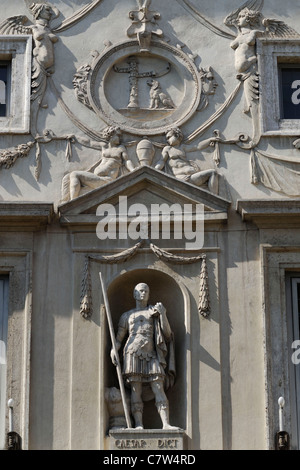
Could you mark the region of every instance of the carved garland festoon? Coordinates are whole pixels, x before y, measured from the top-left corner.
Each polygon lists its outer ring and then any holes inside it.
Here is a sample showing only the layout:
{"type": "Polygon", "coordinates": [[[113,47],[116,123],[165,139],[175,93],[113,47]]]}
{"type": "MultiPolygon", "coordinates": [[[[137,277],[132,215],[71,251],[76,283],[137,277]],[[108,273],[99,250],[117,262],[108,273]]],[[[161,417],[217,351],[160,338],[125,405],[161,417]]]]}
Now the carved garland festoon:
{"type": "Polygon", "coordinates": [[[34,141],[30,141],[26,144],[21,144],[13,148],[0,151],[0,167],[3,167],[7,169],[11,168],[14,164],[18,158],[22,158],[28,155],[32,147],[33,147],[35,143],[34,141]]]}
{"type": "MultiPolygon", "coordinates": [[[[83,318],[87,319],[91,318],[92,312],[92,293],[91,280],[90,265],[92,261],[100,263],[111,264],[123,263],[129,260],[136,255],[138,251],[142,246],[145,241],[140,241],[131,248],[117,254],[108,256],[102,255],[93,256],[89,255],[86,256],[83,276],[81,293],[80,312],[83,318]]],[[[199,286],[199,295],[198,310],[200,315],[206,318],[210,315],[210,301],[209,294],[208,275],[206,259],[206,255],[202,254],[192,257],[186,257],[175,255],[162,249],[150,242],[150,248],[156,257],[168,263],[179,264],[191,264],[201,262],[201,266],[199,286]]]]}

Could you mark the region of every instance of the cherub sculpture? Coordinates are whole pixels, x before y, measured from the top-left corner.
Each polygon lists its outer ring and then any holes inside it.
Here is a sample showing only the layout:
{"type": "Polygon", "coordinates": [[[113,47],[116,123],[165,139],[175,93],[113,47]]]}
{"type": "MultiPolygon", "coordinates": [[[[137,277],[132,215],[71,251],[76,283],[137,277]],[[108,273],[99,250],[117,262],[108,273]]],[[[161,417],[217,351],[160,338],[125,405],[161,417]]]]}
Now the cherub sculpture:
{"type": "Polygon", "coordinates": [[[32,93],[31,95],[32,105],[31,132],[34,137],[37,133],[36,124],[38,112],[44,96],[47,84],[47,77],[54,73],[54,44],[58,39],[56,35],[52,33],[49,25],[51,21],[59,16],[59,11],[54,7],[46,3],[32,3],[29,8],[34,18],[34,24],[26,25],[28,18],[23,15],[11,17],[3,21],[0,25],[0,34],[31,34],[33,38],[33,52],[32,75],[32,93]]]}
{"type": "Polygon", "coordinates": [[[227,26],[236,28],[237,32],[236,39],[230,44],[235,53],[235,67],[238,79],[244,82],[244,86],[246,102],[245,112],[250,112],[253,102],[259,99],[257,66],[256,39],[260,37],[285,38],[300,38],[299,34],[292,28],[282,21],[275,19],[264,18],[261,12],[263,4],[263,0],[248,0],[246,3],[226,17],[224,22],[227,26]]]}
{"type": "Polygon", "coordinates": [[[56,33],[66,30],[79,21],[97,6],[98,2],[96,1],[84,6],[70,17],[66,19],[59,25],[53,28],[49,24],[61,14],[57,8],[43,0],[38,0],[30,3],[30,0],[25,0],[34,19],[34,24],[27,24],[29,20],[26,15],[19,15],[7,18],[0,25],[0,34],[23,34],[32,35],[33,41],[32,81],[31,86],[32,90],[31,99],[32,103],[31,108],[31,133],[34,137],[38,135],[37,128],[37,119],[40,107],[43,106],[43,100],[47,85],[47,78],[54,73],[54,64],[55,60],[54,49],[54,45],[58,40],[56,33]]]}

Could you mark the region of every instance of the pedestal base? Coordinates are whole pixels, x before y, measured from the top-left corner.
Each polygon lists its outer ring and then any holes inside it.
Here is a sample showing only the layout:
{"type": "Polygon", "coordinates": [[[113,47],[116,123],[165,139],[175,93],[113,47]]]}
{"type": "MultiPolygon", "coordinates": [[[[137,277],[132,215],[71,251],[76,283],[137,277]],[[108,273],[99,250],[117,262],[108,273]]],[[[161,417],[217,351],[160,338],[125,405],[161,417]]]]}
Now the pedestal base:
{"type": "Polygon", "coordinates": [[[174,450],[185,450],[185,438],[186,436],[184,430],[180,429],[171,430],[157,429],[144,430],[132,429],[122,429],[118,430],[112,430],[109,432],[110,442],[110,450],[174,450]]]}

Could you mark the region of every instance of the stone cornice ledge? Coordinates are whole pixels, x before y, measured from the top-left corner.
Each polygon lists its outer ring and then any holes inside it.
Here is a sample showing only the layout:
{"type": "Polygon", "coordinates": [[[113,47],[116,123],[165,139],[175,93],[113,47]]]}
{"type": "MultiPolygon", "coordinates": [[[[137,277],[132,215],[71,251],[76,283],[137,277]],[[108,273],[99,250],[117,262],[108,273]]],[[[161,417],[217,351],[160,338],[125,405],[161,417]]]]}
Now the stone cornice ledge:
{"type": "Polygon", "coordinates": [[[300,228],[300,199],[253,199],[251,200],[237,200],[236,205],[236,210],[242,216],[242,220],[248,222],[252,222],[260,228],[300,228]]]}
{"type": "Polygon", "coordinates": [[[52,203],[36,202],[0,202],[0,231],[10,231],[23,230],[27,231],[38,230],[50,224],[54,216],[54,207],[52,203]]]}

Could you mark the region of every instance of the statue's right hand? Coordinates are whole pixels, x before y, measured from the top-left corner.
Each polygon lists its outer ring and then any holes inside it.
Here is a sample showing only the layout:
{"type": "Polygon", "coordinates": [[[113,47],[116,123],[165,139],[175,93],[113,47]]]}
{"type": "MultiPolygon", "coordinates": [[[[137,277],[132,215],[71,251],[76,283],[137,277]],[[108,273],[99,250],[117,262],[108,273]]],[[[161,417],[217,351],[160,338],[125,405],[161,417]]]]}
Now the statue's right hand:
{"type": "Polygon", "coordinates": [[[118,360],[114,350],[112,348],[110,355],[112,362],[116,367],[118,364],[118,360]]]}

